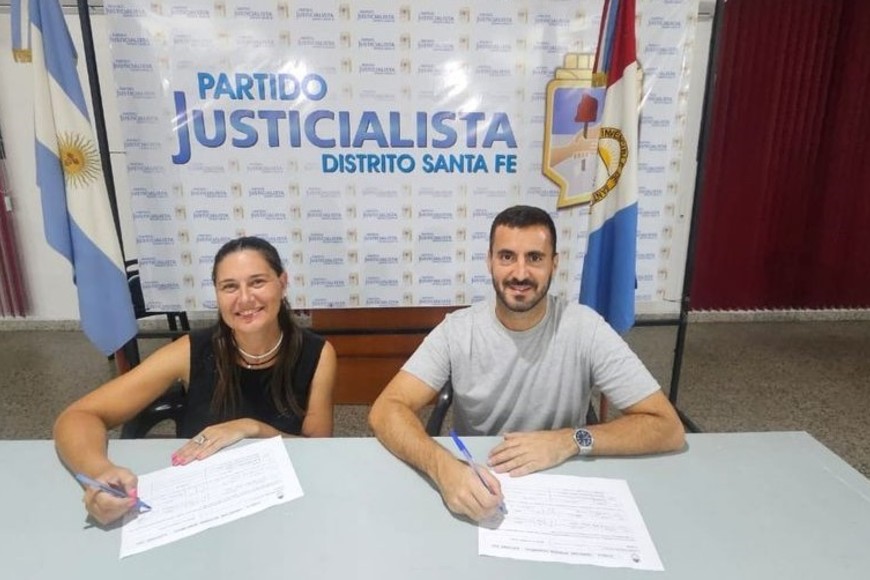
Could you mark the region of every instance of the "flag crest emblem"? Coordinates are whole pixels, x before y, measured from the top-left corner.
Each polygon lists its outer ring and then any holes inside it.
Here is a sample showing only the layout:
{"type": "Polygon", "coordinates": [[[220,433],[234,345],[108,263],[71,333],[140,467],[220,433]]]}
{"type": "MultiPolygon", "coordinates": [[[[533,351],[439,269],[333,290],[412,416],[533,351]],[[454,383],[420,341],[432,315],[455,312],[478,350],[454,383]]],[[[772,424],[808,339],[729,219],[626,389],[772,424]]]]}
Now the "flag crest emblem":
{"type": "Polygon", "coordinates": [[[97,149],[92,139],[76,133],[65,133],[58,137],[58,143],[59,157],[61,161],[66,184],[68,188],[83,188],[95,183],[101,174],[100,159],[97,149]]]}

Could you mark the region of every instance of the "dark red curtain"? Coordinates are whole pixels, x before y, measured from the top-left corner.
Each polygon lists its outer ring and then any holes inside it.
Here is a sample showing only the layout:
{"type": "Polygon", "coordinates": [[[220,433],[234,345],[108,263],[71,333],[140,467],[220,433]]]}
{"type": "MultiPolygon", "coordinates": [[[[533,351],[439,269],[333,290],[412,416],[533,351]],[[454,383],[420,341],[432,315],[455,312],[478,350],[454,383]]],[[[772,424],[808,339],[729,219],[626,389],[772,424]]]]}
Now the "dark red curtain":
{"type": "Polygon", "coordinates": [[[8,187],[5,170],[5,151],[3,143],[2,134],[0,134],[0,316],[23,316],[27,315],[28,303],[21,267],[14,224],[14,217],[11,193],[8,187]]]}
{"type": "Polygon", "coordinates": [[[730,0],[719,5],[723,11],[709,139],[706,149],[692,293],[691,309],[758,309],[870,307],[870,26],[870,0],[730,0]]]}

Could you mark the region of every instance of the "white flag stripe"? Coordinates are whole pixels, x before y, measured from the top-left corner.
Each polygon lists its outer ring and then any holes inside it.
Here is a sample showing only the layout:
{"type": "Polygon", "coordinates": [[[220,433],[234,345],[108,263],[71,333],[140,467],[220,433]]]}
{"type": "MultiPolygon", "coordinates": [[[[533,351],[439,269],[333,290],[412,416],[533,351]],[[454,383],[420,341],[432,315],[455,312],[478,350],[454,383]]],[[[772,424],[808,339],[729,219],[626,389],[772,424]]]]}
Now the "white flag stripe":
{"type": "MultiPolygon", "coordinates": [[[[91,187],[92,191],[86,194],[80,189],[67,183],[67,189],[77,194],[67,196],[67,208],[70,216],[92,240],[116,239],[117,235],[113,221],[106,218],[111,216],[111,208],[107,194],[102,187],[91,187]]],[[[83,118],[78,108],[72,105],[67,98],[52,99],[56,117],[66,122],[57,125],[57,135],[61,135],[65,132],[91,136],[92,132],[91,126],[87,119],[83,118]]],[[[115,243],[103,248],[101,244],[101,249],[119,269],[124,269],[123,260],[119,245],[115,243]]],[[[63,91],[52,77],[49,82],[51,95],[63,95],[63,91]]]]}
{"type": "MultiPolygon", "coordinates": [[[[637,123],[621,123],[619,119],[630,119],[638,117],[636,84],[637,72],[637,63],[633,62],[624,69],[622,77],[607,90],[608,97],[605,102],[602,125],[619,127],[629,147],[629,158],[626,169],[636,165],[637,137],[637,123]]],[[[637,170],[623,170],[616,190],[591,207],[589,221],[590,229],[596,229],[602,225],[604,221],[621,209],[637,202],[637,170]]],[[[596,178],[596,190],[606,182],[608,176],[606,171],[598,171],[596,178]]]]}
{"type": "MultiPolygon", "coordinates": [[[[36,116],[36,138],[57,154],[58,148],[57,136],[67,133],[92,136],[93,132],[89,120],[82,116],[80,108],[74,105],[64,90],[48,72],[46,68],[40,67],[34,71],[38,81],[47,88],[43,91],[35,91],[35,107],[40,111],[36,116]]],[[[106,192],[96,191],[92,194],[67,195],[67,210],[72,218],[89,238],[95,240],[116,239],[116,233],[113,221],[104,218],[111,215],[111,209],[106,192]]],[[[123,259],[118,243],[104,245],[98,244],[101,250],[120,270],[124,270],[123,259]]],[[[34,62],[44,62],[43,41],[40,29],[33,26],[34,43],[33,52],[34,62]]]]}

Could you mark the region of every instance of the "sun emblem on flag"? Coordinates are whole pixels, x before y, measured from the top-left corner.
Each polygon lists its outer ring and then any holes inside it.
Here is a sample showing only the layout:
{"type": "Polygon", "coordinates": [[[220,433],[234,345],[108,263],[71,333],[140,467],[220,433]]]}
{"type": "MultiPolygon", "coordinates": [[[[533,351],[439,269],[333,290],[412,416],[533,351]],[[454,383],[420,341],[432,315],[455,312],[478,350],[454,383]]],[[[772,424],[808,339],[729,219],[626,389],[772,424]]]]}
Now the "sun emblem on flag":
{"type": "Polygon", "coordinates": [[[93,140],[76,133],[65,133],[58,136],[59,157],[61,162],[67,187],[82,188],[94,182],[101,174],[100,158],[93,140]]]}
{"type": "Polygon", "coordinates": [[[591,206],[603,200],[611,190],[615,188],[620,178],[623,169],[628,159],[629,149],[625,136],[619,128],[611,127],[601,127],[597,153],[602,164],[601,168],[606,171],[607,179],[599,188],[592,192],[591,206]]]}

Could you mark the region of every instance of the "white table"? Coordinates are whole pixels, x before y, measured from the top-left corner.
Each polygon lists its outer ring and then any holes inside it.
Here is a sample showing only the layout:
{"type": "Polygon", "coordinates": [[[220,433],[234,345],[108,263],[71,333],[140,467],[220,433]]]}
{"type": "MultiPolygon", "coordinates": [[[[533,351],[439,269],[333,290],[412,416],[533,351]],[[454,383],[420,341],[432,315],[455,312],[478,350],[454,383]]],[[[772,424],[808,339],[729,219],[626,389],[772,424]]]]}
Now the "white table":
{"type": "MultiPolygon", "coordinates": [[[[303,498],[130,558],[119,560],[120,529],[86,528],[80,488],[60,464],[50,441],[0,441],[0,578],[112,580],[226,578],[403,578],[456,578],[509,580],[514,578],[799,579],[870,579],[870,482],[806,433],[690,434],[684,452],[655,457],[574,459],[551,472],[627,479],[664,565],[664,573],[520,561],[477,556],[477,526],[451,516],[428,481],[389,454],[373,439],[285,440],[305,494],[303,498]]],[[[167,467],[179,440],[112,440],[109,451],[115,461],[140,473],[167,467]]],[[[468,438],[467,444],[476,457],[484,457],[496,438],[468,438]]]]}

